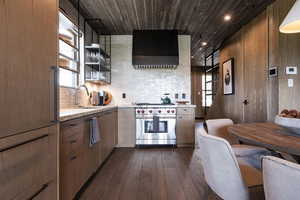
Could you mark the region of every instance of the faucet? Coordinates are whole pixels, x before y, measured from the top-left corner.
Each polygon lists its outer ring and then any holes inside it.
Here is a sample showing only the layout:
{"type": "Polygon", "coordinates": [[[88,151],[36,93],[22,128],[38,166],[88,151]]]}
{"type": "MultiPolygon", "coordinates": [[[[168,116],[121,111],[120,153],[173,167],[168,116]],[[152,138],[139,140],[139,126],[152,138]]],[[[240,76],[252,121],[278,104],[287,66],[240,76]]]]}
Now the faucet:
{"type": "Polygon", "coordinates": [[[81,85],[77,88],[80,89],[81,87],[85,88],[86,92],[88,97],[90,97],[90,94],[88,89],[86,85],[82,84],[84,85],[81,85]]]}
{"type": "MultiPolygon", "coordinates": [[[[88,97],[88,103],[91,104],[91,98],[90,93],[86,85],[81,85],[77,88],[79,92],[80,88],[84,88],[88,97]]],[[[76,103],[75,104],[80,106],[79,97],[78,95],[80,94],[77,92],[76,96],[75,99],[76,97],[75,101],[76,103]]]]}

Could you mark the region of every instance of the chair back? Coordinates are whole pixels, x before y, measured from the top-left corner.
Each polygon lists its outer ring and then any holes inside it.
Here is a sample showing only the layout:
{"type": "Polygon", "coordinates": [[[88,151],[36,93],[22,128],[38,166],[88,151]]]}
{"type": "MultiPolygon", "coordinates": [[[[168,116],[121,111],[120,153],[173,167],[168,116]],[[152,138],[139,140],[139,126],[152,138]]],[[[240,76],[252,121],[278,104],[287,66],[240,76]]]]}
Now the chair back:
{"type": "Polygon", "coordinates": [[[233,125],[234,124],[232,120],[230,119],[214,119],[210,120],[206,120],[206,124],[209,136],[210,135],[220,137],[228,141],[231,145],[234,144],[238,144],[238,143],[237,139],[233,136],[229,134],[227,129],[228,127],[233,125]]]}
{"type": "Polygon", "coordinates": [[[236,158],[233,152],[229,143],[225,140],[221,138],[209,135],[202,130],[199,134],[200,152],[199,152],[201,160],[202,165],[204,170],[205,179],[207,183],[214,192],[220,197],[225,200],[249,200],[249,194],[248,189],[246,185],[243,180],[239,166],[236,158]]]}
{"type": "Polygon", "coordinates": [[[296,200],[300,198],[300,165],[281,159],[275,157],[269,156],[265,156],[263,159],[263,175],[264,189],[266,200],[296,200]]]}

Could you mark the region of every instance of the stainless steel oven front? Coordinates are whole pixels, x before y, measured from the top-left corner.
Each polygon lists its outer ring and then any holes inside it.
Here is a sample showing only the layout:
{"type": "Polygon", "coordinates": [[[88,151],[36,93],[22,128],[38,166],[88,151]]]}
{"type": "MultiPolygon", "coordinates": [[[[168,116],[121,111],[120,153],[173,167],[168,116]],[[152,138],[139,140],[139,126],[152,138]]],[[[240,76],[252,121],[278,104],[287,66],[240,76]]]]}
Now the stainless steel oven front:
{"type": "Polygon", "coordinates": [[[145,109],[137,108],[136,111],[136,145],[176,145],[176,108],[149,108],[145,109]]]}

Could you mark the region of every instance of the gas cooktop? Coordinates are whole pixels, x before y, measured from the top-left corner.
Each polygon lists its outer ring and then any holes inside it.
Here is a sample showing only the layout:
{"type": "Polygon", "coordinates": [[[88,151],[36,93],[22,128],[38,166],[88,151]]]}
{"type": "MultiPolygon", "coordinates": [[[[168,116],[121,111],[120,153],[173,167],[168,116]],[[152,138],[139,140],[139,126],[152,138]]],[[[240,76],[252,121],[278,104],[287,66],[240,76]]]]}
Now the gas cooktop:
{"type": "Polygon", "coordinates": [[[176,105],[172,103],[171,104],[167,104],[155,103],[136,103],[136,105],[141,106],[145,106],[150,105],[148,106],[155,105],[155,106],[158,105],[165,106],[172,105],[176,105]]]}

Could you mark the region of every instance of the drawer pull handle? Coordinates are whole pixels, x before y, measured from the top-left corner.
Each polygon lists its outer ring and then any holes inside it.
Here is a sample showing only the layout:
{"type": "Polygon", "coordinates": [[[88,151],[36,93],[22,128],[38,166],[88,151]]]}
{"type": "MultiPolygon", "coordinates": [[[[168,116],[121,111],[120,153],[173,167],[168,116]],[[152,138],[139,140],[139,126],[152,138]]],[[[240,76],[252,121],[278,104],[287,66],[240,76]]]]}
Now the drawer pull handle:
{"type": "Polygon", "coordinates": [[[69,159],[72,160],[78,159],[77,158],[77,156],[73,156],[69,159]]]}
{"type": "Polygon", "coordinates": [[[68,126],[72,127],[77,126],[77,124],[71,124],[68,126]]]}
{"type": "Polygon", "coordinates": [[[77,143],[77,140],[71,140],[70,143],[72,144],[77,143]]]}
{"type": "Polygon", "coordinates": [[[48,184],[44,184],[40,189],[29,198],[26,200],[31,200],[35,198],[36,197],[45,190],[48,186],[48,184]]]}
{"type": "Polygon", "coordinates": [[[31,143],[38,140],[42,139],[49,136],[48,134],[44,135],[43,135],[39,137],[32,139],[31,139],[27,141],[22,142],[8,147],[1,149],[0,148],[0,153],[3,152],[4,152],[17,147],[30,143],[31,143]]]}

